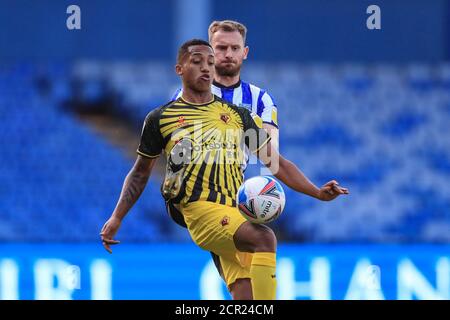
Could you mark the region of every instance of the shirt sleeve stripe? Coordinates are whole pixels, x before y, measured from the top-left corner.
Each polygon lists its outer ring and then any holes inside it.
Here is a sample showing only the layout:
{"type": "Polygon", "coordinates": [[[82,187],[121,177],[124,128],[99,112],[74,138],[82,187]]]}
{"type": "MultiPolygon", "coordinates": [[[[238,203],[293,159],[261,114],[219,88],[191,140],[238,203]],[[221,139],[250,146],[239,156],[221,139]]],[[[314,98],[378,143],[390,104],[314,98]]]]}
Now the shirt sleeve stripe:
{"type": "Polygon", "coordinates": [[[159,157],[160,154],[156,155],[149,155],[138,150],[136,151],[137,153],[138,154],[147,158],[153,159],[159,157]]]}
{"type": "Polygon", "coordinates": [[[270,135],[255,151],[252,152],[255,153],[257,152],[267,144],[271,139],[270,135]]]}
{"type": "Polygon", "coordinates": [[[278,129],[279,128],[277,124],[276,124],[272,121],[263,121],[263,123],[269,124],[273,126],[278,129]]]}

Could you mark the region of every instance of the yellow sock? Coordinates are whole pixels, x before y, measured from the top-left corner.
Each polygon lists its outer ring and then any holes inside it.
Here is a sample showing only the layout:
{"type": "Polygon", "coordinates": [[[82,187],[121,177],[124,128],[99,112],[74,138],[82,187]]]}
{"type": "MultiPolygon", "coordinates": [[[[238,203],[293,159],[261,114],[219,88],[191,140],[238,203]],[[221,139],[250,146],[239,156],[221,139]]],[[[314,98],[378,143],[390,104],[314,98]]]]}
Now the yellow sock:
{"type": "Polygon", "coordinates": [[[276,300],[276,279],[275,275],[276,265],[276,253],[270,252],[255,252],[253,255],[250,271],[253,296],[254,300],[276,300]]]}

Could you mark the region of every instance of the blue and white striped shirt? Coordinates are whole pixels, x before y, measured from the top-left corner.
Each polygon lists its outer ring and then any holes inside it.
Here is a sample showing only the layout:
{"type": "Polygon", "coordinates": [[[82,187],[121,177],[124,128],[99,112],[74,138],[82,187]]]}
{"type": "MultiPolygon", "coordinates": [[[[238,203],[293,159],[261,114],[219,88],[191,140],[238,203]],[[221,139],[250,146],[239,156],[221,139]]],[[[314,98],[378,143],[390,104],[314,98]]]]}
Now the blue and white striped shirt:
{"type": "MultiPolygon", "coordinates": [[[[212,93],[226,101],[241,107],[245,107],[259,116],[264,123],[270,124],[278,128],[277,113],[277,108],[271,95],[266,91],[252,84],[240,80],[239,82],[232,86],[226,87],[214,81],[211,87],[212,93]]],[[[172,98],[172,101],[178,99],[182,94],[182,89],[180,88],[175,93],[172,98]]]]}

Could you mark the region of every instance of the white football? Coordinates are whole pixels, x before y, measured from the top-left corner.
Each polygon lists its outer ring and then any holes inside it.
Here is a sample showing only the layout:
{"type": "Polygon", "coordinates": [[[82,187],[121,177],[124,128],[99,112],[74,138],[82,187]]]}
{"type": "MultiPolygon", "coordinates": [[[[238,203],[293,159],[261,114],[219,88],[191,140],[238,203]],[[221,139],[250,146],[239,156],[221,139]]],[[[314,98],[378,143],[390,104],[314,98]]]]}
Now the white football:
{"type": "Polygon", "coordinates": [[[285,205],[285,193],[280,183],[270,176],[259,176],[248,179],[244,182],[239,189],[237,194],[238,204],[238,208],[241,214],[248,220],[253,223],[267,223],[273,221],[279,217],[283,210],[285,205]]]}

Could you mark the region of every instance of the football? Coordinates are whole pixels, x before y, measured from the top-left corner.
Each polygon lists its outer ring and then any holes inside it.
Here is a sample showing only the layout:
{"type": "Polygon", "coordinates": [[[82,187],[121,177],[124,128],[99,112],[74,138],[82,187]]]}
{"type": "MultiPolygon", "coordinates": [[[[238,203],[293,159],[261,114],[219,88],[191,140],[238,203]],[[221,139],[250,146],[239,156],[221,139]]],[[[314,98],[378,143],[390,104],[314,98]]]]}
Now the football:
{"type": "Polygon", "coordinates": [[[250,222],[259,224],[273,221],[279,217],[283,210],[285,205],[285,193],[280,183],[270,176],[259,176],[248,179],[244,182],[239,189],[237,194],[238,204],[238,208],[241,214],[250,222]]]}

